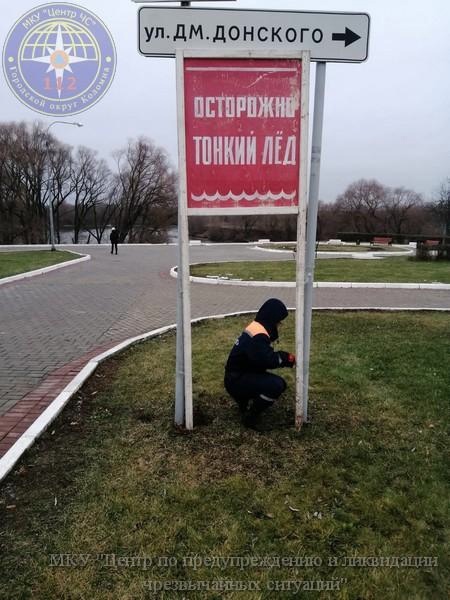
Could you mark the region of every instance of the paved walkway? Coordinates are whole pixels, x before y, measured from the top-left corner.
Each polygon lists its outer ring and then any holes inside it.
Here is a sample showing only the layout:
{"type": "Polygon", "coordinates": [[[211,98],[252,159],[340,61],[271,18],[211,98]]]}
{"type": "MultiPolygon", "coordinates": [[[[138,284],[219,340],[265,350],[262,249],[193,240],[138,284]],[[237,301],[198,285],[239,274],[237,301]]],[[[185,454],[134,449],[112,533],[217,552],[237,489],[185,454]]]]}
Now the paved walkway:
{"type": "MultiPolygon", "coordinates": [[[[170,268],[177,263],[177,246],[120,246],[118,256],[111,256],[108,246],[67,247],[91,254],[92,260],[36,277],[0,286],[0,456],[27,426],[49,403],[70,378],[93,356],[125,339],[176,321],[176,280],[169,276],[170,268]]],[[[314,307],[349,307],[450,308],[450,292],[444,291],[337,289],[315,289],[314,294],[314,307]]],[[[278,295],[289,307],[295,304],[294,289],[231,287],[191,284],[192,317],[255,309],[269,296],[278,295]]],[[[267,254],[243,245],[191,246],[190,262],[211,262],[227,260],[267,260],[267,254]]],[[[270,259],[282,260],[286,257],[281,254],[270,259]]]]}

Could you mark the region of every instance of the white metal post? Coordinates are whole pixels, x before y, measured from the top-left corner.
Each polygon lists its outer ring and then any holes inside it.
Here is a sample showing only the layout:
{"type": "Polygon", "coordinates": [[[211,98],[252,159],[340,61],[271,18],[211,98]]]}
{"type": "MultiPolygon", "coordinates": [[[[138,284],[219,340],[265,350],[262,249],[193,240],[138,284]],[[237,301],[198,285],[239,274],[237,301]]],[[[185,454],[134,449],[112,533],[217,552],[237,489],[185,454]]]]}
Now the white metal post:
{"type": "Polygon", "coordinates": [[[177,301],[177,318],[176,341],[176,384],[175,407],[175,425],[180,426],[184,425],[185,402],[184,399],[184,360],[183,337],[183,322],[182,299],[181,258],[181,236],[180,232],[181,224],[180,208],[181,204],[181,199],[179,194],[178,201],[178,244],[177,301]]]}
{"type": "Polygon", "coordinates": [[[181,263],[182,289],[182,315],[184,374],[184,397],[185,419],[185,426],[187,430],[193,430],[193,412],[192,389],[192,354],[191,331],[191,312],[190,293],[189,270],[189,244],[188,219],[186,209],[186,205],[182,202],[182,216],[180,232],[181,234],[181,263]]]}
{"type": "Polygon", "coordinates": [[[304,332],[303,381],[304,420],[308,422],[308,405],[310,350],[312,311],[312,301],[317,223],[319,190],[321,153],[325,86],[326,62],[318,62],[316,68],[313,124],[311,157],[310,180],[309,197],[307,217],[307,233],[305,283],[304,332]]]}
{"type": "MultiPolygon", "coordinates": [[[[177,325],[176,348],[176,383],[175,406],[175,412],[174,421],[176,426],[183,426],[185,421],[185,397],[184,392],[185,388],[184,357],[184,348],[183,339],[184,337],[183,314],[182,306],[183,302],[183,295],[181,271],[182,256],[181,243],[182,236],[181,229],[181,223],[182,219],[181,210],[181,205],[183,200],[179,192],[178,201],[178,256],[177,279],[177,325]]],[[[190,6],[190,2],[180,2],[180,6],[190,6]]],[[[179,97],[180,91],[178,89],[177,98],[179,97]]],[[[183,134],[180,129],[178,135],[183,134]]]]}
{"type": "Polygon", "coordinates": [[[181,284],[179,290],[177,316],[182,320],[178,323],[177,332],[177,393],[175,422],[180,419],[182,409],[184,405],[184,426],[190,431],[193,427],[192,380],[191,324],[190,294],[189,279],[189,235],[188,231],[186,170],[183,164],[186,156],[184,122],[184,59],[182,51],[177,51],[176,58],[177,82],[177,103],[179,164],[180,168],[179,189],[178,226],[179,261],[177,274],[181,284]],[[181,389],[183,393],[183,403],[181,399],[181,389]],[[183,337],[179,340],[179,336],[183,337]]]}
{"type": "MultiPolygon", "coordinates": [[[[308,192],[307,169],[308,135],[309,95],[309,77],[310,57],[309,52],[305,51],[301,53],[302,66],[301,71],[301,91],[300,112],[301,116],[300,127],[300,155],[299,178],[300,193],[299,200],[299,209],[297,221],[296,281],[296,316],[295,320],[296,338],[296,354],[298,358],[303,354],[304,328],[304,277],[305,255],[306,216],[308,192]]],[[[295,423],[296,430],[300,430],[304,420],[303,379],[303,370],[299,365],[296,371],[295,423]]]]}

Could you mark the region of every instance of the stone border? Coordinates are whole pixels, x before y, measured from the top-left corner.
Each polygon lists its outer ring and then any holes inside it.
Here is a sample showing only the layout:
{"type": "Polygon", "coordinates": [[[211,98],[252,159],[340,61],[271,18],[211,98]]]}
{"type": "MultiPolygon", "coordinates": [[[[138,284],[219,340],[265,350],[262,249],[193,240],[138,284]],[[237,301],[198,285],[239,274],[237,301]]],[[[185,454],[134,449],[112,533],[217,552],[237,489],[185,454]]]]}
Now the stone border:
{"type": "MultiPolygon", "coordinates": [[[[0,459],[0,482],[5,478],[23,454],[48,427],[60,413],[71,398],[94,372],[99,364],[111,356],[137,343],[160,336],[169,331],[176,329],[176,324],[172,324],[128,339],[91,359],[26,430],[21,435],[10,449],[0,459]]],[[[450,312],[450,308],[426,308],[378,307],[317,307],[312,310],[327,311],[389,312],[450,312]]],[[[190,322],[193,324],[207,320],[218,319],[256,313],[257,309],[215,315],[211,315],[194,319],[190,322]]],[[[289,312],[296,309],[288,308],[289,312]]]]}
{"type": "MultiPolygon", "coordinates": [[[[325,250],[317,250],[317,256],[324,258],[355,258],[361,260],[370,260],[382,258],[389,258],[393,256],[407,256],[414,253],[415,248],[407,246],[405,249],[397,252],[384,252],[380,250],[369,251],[364,253],[365,252],[328,252],[325,250]]],[[[273,248],[264,248],[261,246],[255,246],[254,249],[264,252],[288,252],[291,254],[295,251],[273,248]]],[[[272,244],[283,244],[294,243],[296,242],[269,242],[272,244]]],[[[400,248],[404,248],[404,246],[395,244],[391,247],[400,248]]],[[[346,243],[341,245],[345,247],[346,243]]],[[[352,246],[355,244],[349,244],[352,246]]]]}
{"type": "MultiPolygon", "coordinates": [[[[450,284],[434,283],[429,284],[411,283],[393,283],[359,282],[313,282],[313,288],[363,288],[386,289],[404,289],[437,290],[450,290],[450,284]]],[[[296,283],[292,281],[260,281],[233,279],[228,279],[217,276],[207,277],[190,276],[189,281],[196,283],[219,285],[248,286],[287,288],[295,288],[296,283]]],[[[177,266],[173,266],[170,271],[170,277],[177,278],[177,266]]],[[[206,263],[190,263],[193,266],[206,263]]],[[[243,261],[233,261],[237,263],[243,261]]]]}
{"type": "Polygon", "coordinates": [[[28,278],[36,276],[62,268],[86,261],[91,260],[91,255],[80,255],[80,254],[70,250],[64,250],[81,258],[65,261],[57,264],[26,272],[3,278],[0,279],[0,285],[1,285],[28,278]]]}
{"type": "MultiPolygon", "coordinates": [[[[192,246],[227,246],[231,245],[238,246],[253,246],[259,242],[213,242],[191,239],[189,243],[192,246]]],[[[110,246],[110,241],[99,244],[95,243],[73,243],[55,244],[56,248],[61,250],[67,247],[78,247],[78,246],[90,248],[105,248],[110,246]]],[[[127,243],[119,243],[119,247],[142,247],[165,246],[177,246],[178,242],[145,243],[127,243]]],[[[0,250],[13,248],[50,249],[49,244],[9,244],[11,245],[0,244],[0,250]]]]}
{"type": "MultiPolygon", "coordinates": [[[[414,253],[414,248],[408,248],[406,250],[397,252],[368,251],[367,253],[337,252],[318,251],[317,255],[324,258],[347,259],[370,260],[381,259],[395,257],[406,256],[414,253]]],[[[293,250],[266,248],[259,246],[255,246],[253,249],[265,252],[274,252],[278,253],[283,252],[292,254],[293,250]]]]}

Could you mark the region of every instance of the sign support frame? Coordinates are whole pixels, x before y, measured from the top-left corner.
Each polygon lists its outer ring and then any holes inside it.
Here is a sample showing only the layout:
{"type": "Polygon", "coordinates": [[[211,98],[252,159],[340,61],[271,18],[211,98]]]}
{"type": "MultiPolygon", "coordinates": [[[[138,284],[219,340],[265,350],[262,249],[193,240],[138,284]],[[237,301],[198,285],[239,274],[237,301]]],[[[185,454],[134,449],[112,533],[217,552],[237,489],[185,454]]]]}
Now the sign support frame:
{"type": "MultiPolygon", "coordinates": [[[[309,100],[310,60],[310,51],[302,51],[301,105],[300,110],[301,121],[300,126],[300,156],[304,158],[300,162],[299,180],[302,184],[300,190],[297,223],[296,281],[296,313],[295,317],[296,343],[296,357],[304,356],[305,314],[305,297],[304,292],[306,245],[306,224],[308,193],[308,144],[309,100]]],[[[296,374],[295,415],[295,428],[299,431],[305,419],[304,376],[303,366],[296,365],[296,374]]]]}
{"type": "MultiPolygon", "coordinates": [[[[179,180],[178,233],[179,255],[179,262],[177,276],[181,283],[178,299],[180,306],[176,313],[181,317],[181,331],[177,330],[177,351],[179,348],[179,357],[177,354],[177,364],[182,382],[178,387],[178,394],[184,393],[182,399],[176,397],[176,405],[179,409],[182,403],[184,410],[184,425],[187,430],[193,430],[192,379],[192,353],[191,330],[191,310],[189,278],[190,274],[189,263],[189,238],[187,208],[187,190],[186,169],[181,169],[179,180]]],[[[176,50],[177,92],[177,106],[179,166],[186,155],[186,144],[184,132],[185,113],[184,106],[184,84],[183,51],[176,50]]]]}
{"type": "MultiPolygon", "coordinates": [[[[305,306],[304,301],[305,264],[306,248],[306,221],[308,190],[308,144],[310,51],[291,52],[283,51],[243,51],[239,50],[227,51],[207,51],[184,50],[176,49],[178,143],[179,165],[185,165],[186,158],[184,78],[184,58],[265,58],[296,59],[301,61],[300,119],[299,128],[300,145],[298,206],[285,212],[297,215],[296,291],[295,344],[297,357],[303,354],[305,306]]],[[[179,250],[177,309],[177,360],[176,383],[175,424],[182,427],[181,418],[184,408],[184,425],[187,430],[193,429],[191,315],[189,265],[189,240],[188,215],[196,213],[187,208],[187,171],[185,167],[180,169],[178,218],[179,250]]],[[[303,365],[298,364],[296,375],[295,408],[295,425],[298,431],[304,420],[304,372],[303,365]]],[[[282,214],[279,207],[262,207],[255,213],[254,208],[247,212],[245,208],[231,210],[223,208],[227,215],[262,214],[282,214]]],[[[220,208],[214,214],[220,215],[220,208]]]]}
{"type": "Polygon", "coordinates": [[[326,69],[326,62],[317,62],[316,69],[314,97],[314,106],[312,136],[310,176],[309,181],[309,197],[307,213],[305,282],[304,329],[304,352],[302,368],[303,372],[303,387],[304,421],[308,423],[309,375],[312,315],[312,304],[316,239],[319,193],[323,122],[325,89],[326,69]]]}
{"type": "MultiPolygon", "coordinates": [[[[177,317],[176,354],[176,381],[175,404],[175,413],[174,422],[177,427],[184,426],[185,416],[184,367],[183,342],[183,326],[182,303],[183,305],[182,292],[183,294],[181,276],[177,276],[177,308],[176,313],[177,317]]],[[[178,201],[178,250],[177,254],[178,258],[178,265],[181,265],[182,259],[181,260],[180,227],[181,222],[180,209],[181,202],[179,194],[178,201]]]]}

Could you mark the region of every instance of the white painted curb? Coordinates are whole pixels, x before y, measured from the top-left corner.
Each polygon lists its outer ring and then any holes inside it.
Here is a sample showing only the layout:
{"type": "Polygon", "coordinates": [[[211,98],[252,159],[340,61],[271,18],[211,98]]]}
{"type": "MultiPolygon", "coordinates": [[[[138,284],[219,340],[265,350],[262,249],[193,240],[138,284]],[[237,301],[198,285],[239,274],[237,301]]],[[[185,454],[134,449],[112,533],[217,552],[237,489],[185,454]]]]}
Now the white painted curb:
{"type": "MultiPolygon", "coordinates": [[[[190,240],[190,246],[243,246],[252,247],[258,242],[205,242],[201,240],[190,240]]],[[[100,248],[104,249],[110,247],[110,241],[99,244],[95,243],[75,243],[55,244],[55,247],[60,250],[64,250],[68,247],[100,248]]],[[[127,248],[128,247],[134,248],[135,247],[178,246],[178,242],[150,243],[127,243],[119,243],[119,247],[127,248]]],[[[4,244],[0,246],[0,250],[6,249],[5,250],[17,248],[44,249],[48,249],[50,248],[49,244],[15,244],[6,245],[4,244]]]]}
{"type": "MultiPolygon", "coordinates": [[[[80,258],[60,263],[39,269],[18,274],[13,276],[7,277],[0,279],[0,285],[1,285],[28,278],[40,275],[69,266],[79,263],[87,261],[91,259],[91,255],[82,255],[80,258]]],[[[64,250],[67,252],[71,253],[75,255],[80,256],[79,254],[70,250],[64,250]]]]}
{"type": "Polygon", "coordinates": [[[70,399],[97,368],[98,364],[110,356],[133,344],[162,334],[176,327],[176,325],[170,325],[136,337],[131,338],[90,360],[80,372],[76,376],[60,393],[53,401],[21,436],[0,460],[0,481],[6,476],[20,457],[34,442],[45,430],[61,411],[70,399]]]}
{"type": "MultiPolygon", "coordinates": [[[[109,357],[132,345],[161,335],[176,328],[176,323],[128,339],[105,352],[90,360],[85,366],[44,411],[21,436],[0,460],[0,481],[9,473],[23,454],[56,418],[71,398],[92,374],[100,363],[109,357]]],[[[450,312],[450,308],[419,308],[389,307],[317,307],[312,310],[326,311],[395,312],[410,311],[408,312],[450,312]]],[[[201,317],[190,320],[193,324],[207,320],[223,318],[248,314],[255,314],[258,309],[201,317]]],[[[296,309],[289,306],[288,310],[292,311],[296,309]]]]}
{"type": "MultiPolygon", "coordinates": [[[[432,283],[430,284],[408,283],[356,282],[313,282],[313,288],[362,288],[385,289],[446,290],[450,290],[450,284],[432,283]]],[[[260,281],[233,279],[228,279],[217,276],[211,277],[204,277],[190,276],[189,281],[196,283],[219,285],[268,287],[287,288],[295,288],[295,282],[289,281],[260,281]]],[[[173,266],[170,271],[170,277],[177,278],[177,266],[173,266]]],[[[206,264],[204,263],[191,263],[191,267],[197,264],[206,264]]]]}
{"type": "MultiPolygon", "coordinates": [[[[340,259],[344,259],[348,258],[352,259],[367,260],[381,259],[393,257],[406,256],[414,253],[414,248],[409,248],[402,251],[394,252],[370,251],[365,253],[339,252],[318,251],[317,254],[319,257],[340,259]]],[[[259,246],[255,246],[254,249],[265,252],[286,253],[293,254],[293,250],[266,248],[259,246]]]]}

